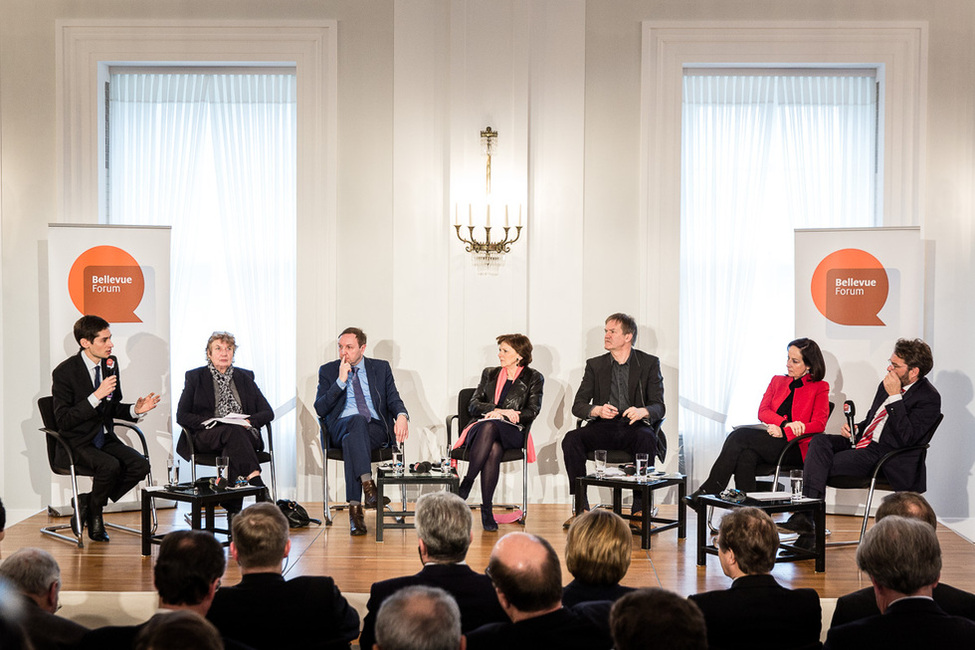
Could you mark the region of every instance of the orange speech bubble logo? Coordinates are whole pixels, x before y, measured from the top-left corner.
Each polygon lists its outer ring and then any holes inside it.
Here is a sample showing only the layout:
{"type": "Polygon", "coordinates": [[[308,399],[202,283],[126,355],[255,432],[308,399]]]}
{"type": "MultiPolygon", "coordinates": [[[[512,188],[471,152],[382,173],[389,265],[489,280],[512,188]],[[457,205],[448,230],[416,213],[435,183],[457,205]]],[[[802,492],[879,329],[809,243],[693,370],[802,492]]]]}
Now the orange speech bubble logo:
{"type": "Polygon", "coordinates": [[[889,293],[889,281],[886,271],[880,261],[868,252],[857,249],[843,249],[827,255],[817,267],[812,276],[811,293],[816,308],[829,320],[837,324],[856,326],[881,326],[885,323],[877,316],[885,304],[889,293]]]}
{"type": "Polygon", "coordinates": [[[95,314],[113,323],[143,322],[135,313],[144,296],[144,277],[140,265],[129,253],[117,247],[105,245],[94,247],[85,251],[76,259],[69,272],[68,281],[69,294],[73,304],[83,314],[95,314]]]}

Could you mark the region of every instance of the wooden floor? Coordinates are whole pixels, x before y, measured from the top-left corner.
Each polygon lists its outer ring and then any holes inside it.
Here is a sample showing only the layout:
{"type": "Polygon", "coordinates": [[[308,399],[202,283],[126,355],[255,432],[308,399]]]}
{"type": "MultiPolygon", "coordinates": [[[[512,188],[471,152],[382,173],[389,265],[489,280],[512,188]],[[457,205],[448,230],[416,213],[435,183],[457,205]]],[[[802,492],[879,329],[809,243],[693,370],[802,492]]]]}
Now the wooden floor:
{"type": "MultiPolygon", "coordinates": [[[[414,530],[386,531],[384,543],[375,543],[374,513],[367,513],[368,536],[354,538],[349,535],[347,511],[337,512],[333,527],[317,526],[292,531],[292,550],[285,572],[290,577],[301,575],[332,575],[343,592],[366,593],[374,581],[417,572],[420,568],[414,530]]],[[[140,537],[110,529],[111,543],[86,542],[84,550],[41,534],[39,528],[49,523],[67,522],[68,518],[53,518],[42,512],[8,529],[0,550],[4,557],[23,546],[43,547],[56,557],[62,570],[63,589],[73,591],[153,591],[152,570],[154,556],[142,558],[140,537]]],[[[674,529],[653,537],[651,551],[640,550],[638,537],[634,536],[633,561],[623,583],[632,587],[660,586],[684,595],[727,587],[731,582],[722,574],[717,558],[709,555],[706,567],[697,567],[694,545],[697,521],[694,511],[688,510],[687,539],[678,541],[674,529]]],[[[855,568],[855,546],[827,550],[827,572],[816,575],[812,561],[776,565],[773,573],[785,586],[815,588],[822,598],[836,597],[870,584],[855,568]]],[[[547,538],[564,560],[565,533],[561,524],[570,513],[567,505],[532,505],[526,526],[515,524],[501,525],[499,533],[484,533],[477,524],[467,562],[478,572],[485,568],[494,542],[506,532],[524,530],[547,538]]],[[[975,546],[942,525],[938,529],[945,562],[941,581],[975,593],[975,546]]],[[[852,517],[829,516],[826,520],[834,541],[856,539],[861,519],[852,517]]],[[[160,532],[185,527],[184,518],[187,509],[173,508],[159,511],[160,532]]],[[[139,527],[138,512],[105,515],[112,521],[139,527]]],[[[239,579],[239,570],[231,560],[224,583],[235,584],[239,579]]],[[[313,517],[321,517],[321,504],[305,504],[313,517]]],[[[661,515],[674,515],[675,505],[662,505],[661,515]]],[[[572,577],[563,570],[563,580],[567,583],[572,577]]]]}

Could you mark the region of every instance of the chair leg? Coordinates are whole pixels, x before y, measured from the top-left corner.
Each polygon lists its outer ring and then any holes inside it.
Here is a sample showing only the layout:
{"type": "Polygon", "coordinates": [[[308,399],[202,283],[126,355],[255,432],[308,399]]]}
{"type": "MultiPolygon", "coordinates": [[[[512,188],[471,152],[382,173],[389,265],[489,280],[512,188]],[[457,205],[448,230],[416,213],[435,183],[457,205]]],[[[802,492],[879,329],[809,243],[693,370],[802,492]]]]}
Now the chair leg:
{"type": "Polygon", "coordinates": [[[271,480],[271,493],[270,497],[272,502],[276,501],[278,496],[276,480],[276,476],[275,459],[272,450],[269,453],[270,458],[269,462],[270,466],[271,480]]]}
{"type": "Polygon", "coordinates": [[[866,531],[875,488],[876,478],[875,476],[871,482],[865,506],[865,510],[858,543],[861,542],[866,531]]]}
{"type": "MultiPolygon", "coordinates": [[[[41,533],[67,542],[75,544],[78,548],[83,549],[84,545],[83,539],[84,533],[83,527],[84,523],[79,520],[78,525],[79,535],[75,536],[73,532],[71,524],[56,524],[40,528],[41,533]],[[72,537],[70,537],[56,531],[67,530],[72,530],[72,537]]],[[[79,496],[76,475],[73,464],[70,468],[71,472],[71,485],[74,507],[72,518],[79,517],[79,496]]]]}
{"type": "Polygon", "coordinates": [[[523,460],[523,474],[522,479],[523,487],[522,510],[522,515],[518,521],[522,525],[526,524],[527,514],[528,479],[528,472],[527,451],[523,460]]]}
{"type": "Polygon", "coordinates": [[[323,516],[326,526],[331,526],[333,522],[329,500],[328,462],[327,453],[323,448],[323,516]]]}

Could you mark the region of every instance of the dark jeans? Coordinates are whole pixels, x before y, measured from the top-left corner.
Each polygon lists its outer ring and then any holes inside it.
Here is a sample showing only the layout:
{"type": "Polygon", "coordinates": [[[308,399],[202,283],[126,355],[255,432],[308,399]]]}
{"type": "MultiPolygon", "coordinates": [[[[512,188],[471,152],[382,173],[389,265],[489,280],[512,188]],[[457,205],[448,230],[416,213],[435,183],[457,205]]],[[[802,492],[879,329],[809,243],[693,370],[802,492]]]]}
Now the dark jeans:
{"type": "Polygon", "coordinates": [[[360,480],[361,476],[371,472],[371,460],[372,450],[390,444],[386,429],[381,421],[374,419],[368,420],[361,415],[352,415],[338,420],[328,431],[331,443],[343,449],[347,501],[360,501],[362,492],[360,480]]]}
{"type": "MultiPolygon", "coordinates": [[[[775,464],[788,442],[784,436],[779,438],[773,437],[762,427],[748,427],[734,430],[727,436],[718,457],[713,464],[708,477],[699,489],[706,494],[717,494],[725,488],[734,474],[736,488],[747,493],[756,490],[756,471],[759,464],[775,464]]],[[[791,465],[802,465],[800,448],[796,444],[785,457],[784,462],[791,465]]]]}
{"type": "MultiPolygon", "coordinates": [[[[586,474],[587,453],[598,449],[626,451],[633,454],[647,453],[652,462],[656,452],[656,439],[654,429],[641,421],[631,425],[623,417],[611,420],[599,419],[590,421],[587,425],[568,432],[561,443],[569,482],[570,495],[576,492],[576,479],[586,474]]],[[[640,510],[641,505],[635,498],[633,506],[634,511],[640,510]]]]}

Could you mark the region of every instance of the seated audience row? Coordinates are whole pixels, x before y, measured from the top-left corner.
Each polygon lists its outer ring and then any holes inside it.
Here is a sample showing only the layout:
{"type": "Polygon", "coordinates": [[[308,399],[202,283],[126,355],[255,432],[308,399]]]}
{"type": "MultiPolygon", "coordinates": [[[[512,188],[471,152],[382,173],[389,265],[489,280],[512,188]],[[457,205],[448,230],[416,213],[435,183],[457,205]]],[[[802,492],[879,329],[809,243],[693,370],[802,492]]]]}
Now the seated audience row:
{"type": "MultiPolygon", "coordinates": [[[[624,650],[652,645],[671,648],[819,648],[821,605],[814,589],[785,589],[770,575],[779,543],[774,521],[758,508],[738,508],[722,517],[717,541],[721,568],[733,581],[731,588],[682,598],[660,589],[631,590],[617,585],[629,560],[622,560],[622,540],[633,543],[621,517],[598,509],[575,520],[567,538],[566,563],[575,567],[575,580],[563,589],[560,562],[552,546],[542,537],[521,532],[505,535],[495,545],[484,577],[463,564],[471,539],[472,517],[463,499],[446,491],[421,495],[417,505],[418,546],[424,567],[419,574],[373,584],[359,645],[389,649],[428,648],[613,648],[624,650]]],[[[287,520],[275,505],[259,502],[234,518],[231,554],[241,567],[242,579],[239,585],[219,588],[225,568],[224,551],[210,533],[180,530],[165,536],[153,571],[161,613],[143,625],[90,630],[56,616],[60,579],[57,563],[45,550],[20,548],[0,565],[0,592],[5,584],[17,588],[16,601],[1,593],[0,622],[12,645],[24,630],[34,648],[74,648],[195,647],[186,640],[201,635],[200,647],[281,648],[281,620],[313,621],[317,624],[288,626],[287,636],[296,647],[345,648],[358,636],[359,618],[330,578],[305,576],[285,581],[281,564],[291,551],[287,520]]],[[[975,643],[975,595],[940,584],[941,558],[934,513],[923,497],[912,492],[887,496],[857,552],[858,567],[871,578],[873,588],[839,598],[825,647],[843,650],[875,643],[889,648],[911,647],[934,638],[950,648],[975,643]]]]}

